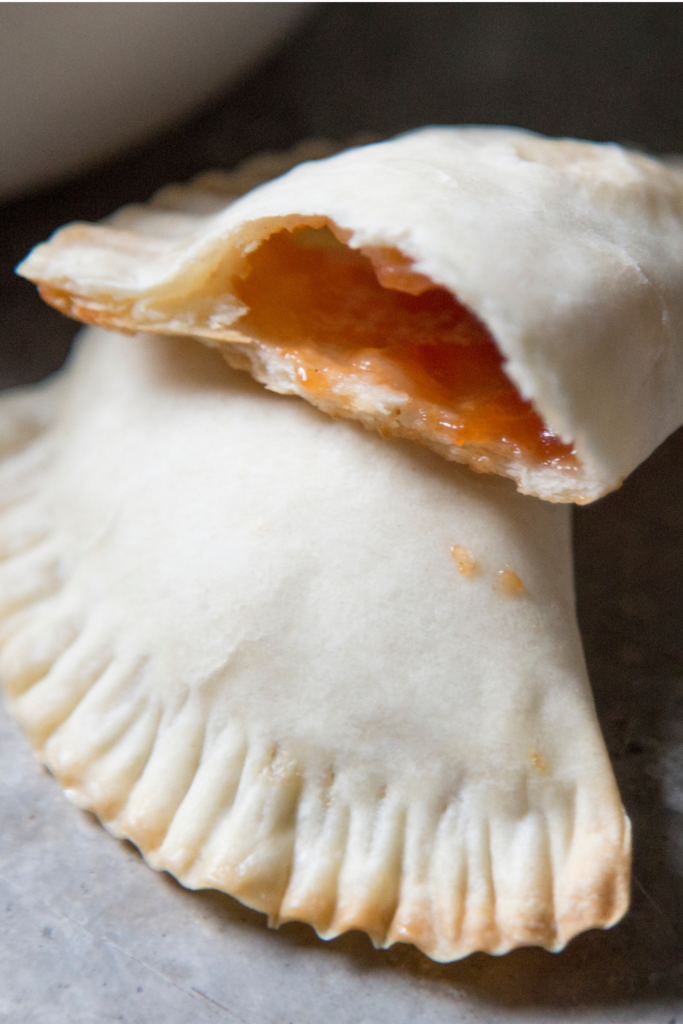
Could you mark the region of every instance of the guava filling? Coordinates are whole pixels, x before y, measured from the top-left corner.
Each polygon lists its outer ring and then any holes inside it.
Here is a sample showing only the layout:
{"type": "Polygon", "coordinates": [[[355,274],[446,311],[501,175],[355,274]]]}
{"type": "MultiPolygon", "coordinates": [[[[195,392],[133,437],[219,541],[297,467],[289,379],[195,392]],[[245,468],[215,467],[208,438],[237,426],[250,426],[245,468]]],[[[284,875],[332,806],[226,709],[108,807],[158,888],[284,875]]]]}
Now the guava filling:
{"type": "Polygon", "coordinates": [[[471,445],[501,457],[575,472],[578,467],[574,449],[550,431],[528,401],[522,398],[503,370],[502,357],[485,325],[450,293],[411,269],[411,263],[396,250],[376,248],[355,251],[339,241],[327,227],[276,231],[247,256],[241,275],[232,282],[236,295],[248,309],[234,326],[256,343],[277,349],[279,356],[292,363],[300,387],[314,402],[334,393],[343,406],[361,383],[378,385],[408,397],[395,405],[394,415],[413,430],[426,432],[431,440],[457,446],[471,445]]]}

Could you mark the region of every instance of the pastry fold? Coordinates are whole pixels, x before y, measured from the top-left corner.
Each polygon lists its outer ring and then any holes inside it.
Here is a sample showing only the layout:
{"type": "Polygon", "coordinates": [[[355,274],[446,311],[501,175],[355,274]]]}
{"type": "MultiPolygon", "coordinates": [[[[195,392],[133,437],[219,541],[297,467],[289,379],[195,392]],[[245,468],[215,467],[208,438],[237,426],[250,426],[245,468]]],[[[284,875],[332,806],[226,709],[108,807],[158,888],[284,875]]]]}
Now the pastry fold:
{"type": "Polygon", "coordinates": [[[533,943],[556,951],[582,929],[612,926],[627,909],[631,835],[596,719],[574,613],[568,508],[522,497],[507,480],[473,475],[412,444],[388,444],[352,423],[332,421],[304,403],[268,393],[200,344],[148,335],[130,338],[92,329],[83,336],[67,369],[53,383],[0,400],[0,499],[0,674],[9,707],[73,802],[96,813],[110,831],[135,842],[153,868],[168,870],[189,888],[215,887],[268,914],[271,922],[307,921],[325,938],[359,927],[379,946],[410,941],[438,961],[533,943]]]}
{"type": "Polygon", "coordinates": [[[123,331],[191,335],[221,348],[226,358],[276,391],[298,394],[332,415],[353,417],[387,435],[406,436],[474,469],[510,476],[521,491],[554,501],[586,503],[613,489],[683,420],[683,177],[674,167],[614,145],[548,139],[525,131],[499,128],[431,128],[301,165],[232,202],[236,194],[278,171],[277,159],[251,165],[234,176],[216,174],[164,190],[147,206],[126,208],[102,225],[69,225],[27,256],[18,272],[38,283],[46,300],[78,319],[123,331]]]}

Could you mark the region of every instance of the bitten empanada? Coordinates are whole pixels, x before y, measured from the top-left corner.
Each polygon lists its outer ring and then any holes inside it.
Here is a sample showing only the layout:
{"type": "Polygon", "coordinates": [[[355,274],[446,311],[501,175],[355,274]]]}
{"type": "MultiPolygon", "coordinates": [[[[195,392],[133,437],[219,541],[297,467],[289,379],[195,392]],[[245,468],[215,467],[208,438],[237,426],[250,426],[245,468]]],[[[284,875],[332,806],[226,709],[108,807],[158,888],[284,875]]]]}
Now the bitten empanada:
{"type": "MultiPolygon", "coordinates": [[[[588,502],[613,489],[683,420],[683,177],[674,167],[618,146],[549,139],[525,131],[489,128],[432,128],[302,165],[231,203],[245,181],[215,175],[162,192],[149,206],[128,208],[100,226],[70,225],[34,251],[19,268],[52,304],[81,320],[121,330],[197,336],[221,348],[226,358],[276,391],[298,394],[332,415],[353,417],[383,433],[411,438],[475,469],[511,476],[521,491],[554,501],[588,502]]],[[[248,173],[246,186],[275,171],[274,164],[248,173]]]]}
{"type": "Polygon", "coordinates": [[[479,476],[408,443],[389,444],[351,423],[331,420],[299,400],[269,394],[204,347],[186,340],[87,331],[67,369],[53,383],[0,400],[0,553],[0,673],[10,709],[72,801],[95,812],[113,834],[133,839],[153,867],[168,870],[190,888],[215,887],[268,914],[272,923],[306,920],[325,938],[360,927],[380,946],[410,941],[438,961],[530,943],[557,950],[582,929],[612,925],[628,903],[630,832],[594,712],[575,620],[568,508],[523,497],[505,479],[479,476]]]}

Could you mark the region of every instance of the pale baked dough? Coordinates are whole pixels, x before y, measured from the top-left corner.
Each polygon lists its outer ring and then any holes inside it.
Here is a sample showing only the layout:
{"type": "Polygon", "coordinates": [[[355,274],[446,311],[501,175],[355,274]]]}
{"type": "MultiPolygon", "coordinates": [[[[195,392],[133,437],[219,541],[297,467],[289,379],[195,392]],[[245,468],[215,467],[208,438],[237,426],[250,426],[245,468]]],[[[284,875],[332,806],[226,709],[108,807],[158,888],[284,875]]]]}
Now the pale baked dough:
{"type": "Polygon", "coordinates": [[[381,947],[405,940],[442,962],[480,950],[499,953],[527,943],[557,950],[582,929],[612,926],[627,909],[631,835],[596,719],[575,620],[568,508],[522,497],[506,479],[477,476],[405,441],[389,444],[349,422],[334,421],[299,400],[270,394],[207,349],[185,339],[121,336],[91,329],[83,336],[67,369],[54,382],[0,400],[0,601],[1,677],[9,707],[72,801],[96,813],[112,833],[135,841],[152,867],[168,870],[189,888],[220,888],[279,922],[306,920],[325,938],[360,927],[381,947]]]}
{"type": "MultiPolygon", "coordinates": [[[[555,501],[589,502],[612,489],[683,420],[683,178],[674,167],[618,146],[549,139],[525,131],[489,128],[433,128],[307,163],[230,204],[235,195],[289,166],[293,156],[251,163],[236,176],[207,175],[188,186],[165,189],[149,206],[127,208],[101,227],[78,224],[64,228],[25,260],[18,272],[40,284],[46,299],[77,318],[122,330],[194,335],[222,347],[227,358],[276,391],[297,393],[331,414],[354,417],[386,434],[410,437],[453,459],[512,477],[521,491],[555,501]],[[241,329],[246,306],[235,298],[234,283],[256,247],[275,232],[303,225],[330,225],[347,246],[357,249],[388,248],[402,256],[413,270],[452,293],[487,326],[505,360],[504,370],[523,398],[529,399],[549,430],[575,449],[578,465],[573,469],[552,460],[542,465],[487,444],[453,442],[433,409],[427,416],[411,407],[407,392],[352,373],[328,388],[313,390],[301,380],[296,362],[241,329]]],[[[326,147],[315,144],[293,158],[320,157],[326,147]]]]}

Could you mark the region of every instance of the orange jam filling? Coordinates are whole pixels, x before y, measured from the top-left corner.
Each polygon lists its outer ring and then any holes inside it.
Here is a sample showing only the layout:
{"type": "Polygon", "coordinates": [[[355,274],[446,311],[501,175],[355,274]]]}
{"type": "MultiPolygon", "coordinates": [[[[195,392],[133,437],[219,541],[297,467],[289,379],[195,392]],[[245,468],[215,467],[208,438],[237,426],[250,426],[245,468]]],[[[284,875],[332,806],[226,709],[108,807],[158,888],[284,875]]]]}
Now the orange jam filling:
{"type": "Polygon", "coordinates": [[[302,228],[274,233],[248,257],[243,274],[234,281],[235,292],[249,310],[239,321],[239,331],[257,342],[277,349],[281,356],[294,362],[301,387],[314,399],[334,391],[342,397],[350,381],[382,385],[409,397],[399,405],[414,429],[448,445],[477,445],[501,456],[568,469],[577,468],[573,449],[548,430],[529,402],[523,400],[502,369],[502,358],[486,327],[450,293],[414,271],[404,256],[392,249],[353,250],[338,241],[329,229],[302,228]]]}

